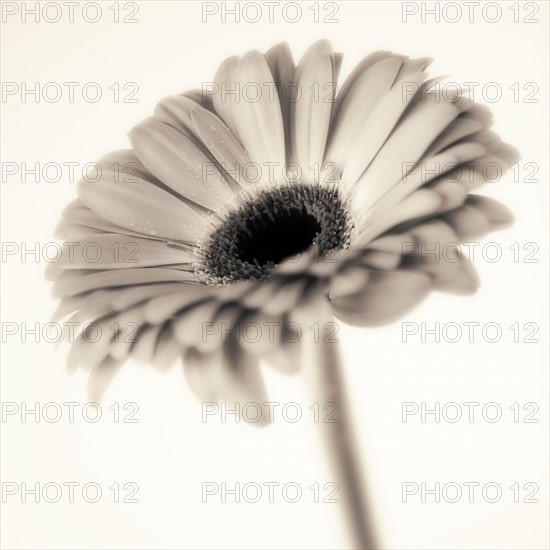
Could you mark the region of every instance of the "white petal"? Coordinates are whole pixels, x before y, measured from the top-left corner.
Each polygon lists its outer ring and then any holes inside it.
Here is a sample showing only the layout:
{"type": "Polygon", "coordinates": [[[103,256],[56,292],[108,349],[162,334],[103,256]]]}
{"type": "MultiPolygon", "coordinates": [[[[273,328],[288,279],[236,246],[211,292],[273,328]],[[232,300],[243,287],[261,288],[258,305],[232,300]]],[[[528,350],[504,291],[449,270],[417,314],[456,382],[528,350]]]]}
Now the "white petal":
{"type": "Polygon", "coordinates": [[[362,291],[366,288],[369,277],[369,270],[366,268],[361,266],[357,267],[352,266],[337,275],[333,280],[330,287],[329,295],[329,299],[332,300],[362,291]]]}
{"type": "MultiPolygon", "coordinates": [[[[384,150],[386,146],[386,141],[394,129],[408,105],[408,98],[403,90],[404,82],[398,80],[377,105],[376,109],[368,116],[363,125],[364,129],[354,147],[358,153],[351,158],[343,169],[342,179],[347,189],[356,185],[361,185],[361,180],[365,177],[363,173],[375,158],[379,157],[379,151],[384,150]],[[363,175],[358,181],[362,173],[363,175]]],[[[407,84],[418,87],[424,79],[423,73],[418,73],[407,78],[407,84]]]]}
{"type": "Polygon", "coordinates": [[[367,117],[371,115],[377,104],[389,91],[403,62],[397,58],[388,58],[377,63],[359,76],[354,83],[340,106],[339,113],[326,155],[325,160],[333,161],[338,165],[340,174],[350,158],[364,153],[358,145],[357,140],[360,134],[369,132],[370,128],[365,124],[367,117]]]}
{"type": "Polygon", "coordinates": [[[292,161],[297,162],[306,178],[311,175],[311,170],[321,170],[330,121],[335,88],[333,74],[333,58],[332,49],[324,48],[318,50],[314,44],[306,53],[297,68],[295,77],[301,94],[291,105],[291,121],[292,161]]]}
{"type": "Polygon", "coordinates": [[[457,141],[473,134],[477,132],[483,128],[483,124],[479,121],[473,118],[459,116],[436,138],[425,154],[426,158],[439,153],[457,141]]]}
{"type": "Polygon", "coordinates": [[[107,357],[91,371],[88,381],[87,391],[88,401],[100,403],[108,387],[122,366],[123,362],[111,357],[107,357]]]}
{"type": "Polygon", "coordinates": [[[160,333],[164,326],[160,324],[145,327],[137,336],[138,341],[131,347],[131,355],[136,362],[141,365],[149,365],[153,359],[158,338],[160,333]]]}
{"type": "Polygon", "coordinates": [[[200,350],[201,344],[206,337],[208,323],[212,323],[218,310],[220,309],[220,303],[215,300],[210,301],[193,306],[190,310],[184,312],[174,321],[173,326],[174,335],[183,346],[190,347],[198,347],[200,350]]]}
{"type": "Polygon", "coordinates": [[[162,100],[156,105],[154,113],[154,118],[160,122],[170,126],[194,141],[199,146],[200,142],[195,134],[194,127],[191,118],[191,111],[196,108],[200,108],[195,101],[182,95],[168,96],[162,100]]]}
{"type": "Polygon", "coordinates": [[[196,132],[224,171],[224,177],[226,171],[239,185],[244,185],[248,182],[245,180],[246,168],[250,160],[248,155],[240,143],[230,131],[228,127],[222,122],[220,118],[204,109],[196,108],[191,113],[191,119],[196,132]]]}
{"type": "Polygon", "coordinates": [[[289,85],[294,77],[295,67],[294,61],[288,44],[285,42],[274,46],[265,53],[266,61],[273,76],[277,90],[281,107],[281,113],[283,122],[285,141],[285,152],[287,160],[290,158],[290,103],[289,99],[290,89],[289,85]]]}
{"type": "Polygon", "coordinates": [[[386,212],[379,217],[374,218],[371,223],[360,233],[353,245],[359,247],[365,246],[375,238],[390,229],[404,222],[432,214],[438,211],[443,202],[442,197],[435,192],[430,190],[420,189],[411,195],[394,208],[386,212]]]}
{"type": "Polygon", "coordinates": [[[178,294],[181,292],[188,292],[187,287],[194,289],[198,287],[195,284],[183,285],[179,282],[165,282],[160,284],[148,284],[140,286],[136,286],[129,288],[121,288],[111,291],[112,295],[111,299],[113,307],[120,311],[146,300],[162,295],[173,294],[178,294]]]}
{"type": "Polygon", "coordinates": [[[235,68],[233,77],[240,87],[239,99],[233,103],[233,114],[235,127],[238,135],[251,160],[259,164],[261,169],[267,174],[267,163],[271,162],[275,163],[276,173],[281,173],[285,163],[285,154],[284,131],[280,103],[277,95],[274,90],[269,90],[264,83],[273,83],[273,77],[263,55],[256,50],[248,53],[240,59],[235,68]],[[257,101],[256,96],[257,91],[261,92],[257,101]]]}
{"type": "Polygon", "coordinates": [[[292,311],[299,302],[301,297],[304,295],[307,284],[307,280],[299,279],[292,283],[289,282],[282,285],[279,290],[268,302],[263,304],[262,309],[265,313],[275,316],[292,311]]]}
{"type": "Polygon", "coordinates": [[[145,320],[150,323],[155,324],[162,323],[174,315],[179,311],[189,306],[205,299],[213,294],[212,288],[205,285],[182,286],[178,294],[165,295],[156,297],[150,300],[145,307],[145,320]]]}
{"type": "MultiPolygon", "coordinates": [[[[143,237],[143,233],[139,233],[110,222],[100,216],[92,210],[80,199],[75,199],[66,207],[62,213],[63,219],[90,229],[94,230],[94,234],[111,233],[117,233],[139,237],[143,237]]],[[[60,234],[60,238],[67,240],[72,240],[68,237],[64,237],[60,234]]],[[[148,235],[149,238],[154,239],[155,237],[148,235]]]]}
{"type": "Polygon", "coordinates": [[[102,234],[81,240],[63,248],[61,257],[58,266],[67,269],[78,269],[82,268],[94,270],[117,269],[125,269],[135,267],[145,267],[175,264],[189,264],[193,259],[193,254],[189,251],[169,246],[162,242],[115,234],[102,234]]]}
{"type": "MultiPolygon", "coordinates": [[[[97,235],[104,234],[104,231],[86,225],[74,223],[72,221],[65,219],[61,219],[56,226],[54,233],[54,237],[61,240],[74,242],[79,240],[88,238],[97,235]]],[[[82,206],[86,208],[83,204],[82,206]]]]}
{"type": "Polygon", "coordinates": [[[236,55],[225,60],[218,69],[214,77],[215,89],[212,96],[214,106],[216,111],[237,138],[239,138],[239,134],[234,115],[234,103],[237,97],[232,93],[235,89],[235,80],[234,73],[240,58],[236,55]]]}
{"type": "MultiPolygon", "coordinates": [[[[125,180],[113,181],[114,172],[104,170],[101,179],[96,182],[88,181],[84,179],[79,182],[77,188],[80,199],[92,210],[107,221],[137,233],[186,242],[196,242],[206,226],[206,219],[182,201],[158,187],[136,176],[132,176],[130,181],[125,180]]],[[[72,221],[78,222],[78,218],[72,217],[72,221]]]]}
{"type": "Polygon", "coordinates": [[[174,336],[170,327],[171,326],[165,326],[160,333],[154,349],[154,353],[152,361],[154,367],[160,370],[165,370],[173,365],[182,354],[182,346],[174,336]]]}
{"type": "Polygon", "coordinates": [[[191,282],[195,280],[195,276],[192,272],[161,268],[139,268],[135,269],[112,270],[97,272],[92,272],[83,276],[79,271],[75,270],[65,271],[55,282],[52,290],[54,297],[70,296],[97,289],[103,288],[138,285],[147,283],[170,282],[191,282]]]}
{"type": "MultiPolygon", "coordinates": [[[[249,403],[257,404],[262,409],[267,399],[265,387],[257,359],[250,354],[244,352],[237,344],[229,343],[222,350],[208,354],[201,353],[197,350],[188,351],[184,358],[184,373],[191,389],[202,402],[224,402],[231,408],[235,408],[236,404],[240,404],[241,411],[243,405],[249,403]]],[[[254,425],[261,426],[265,425],[269,418],[267,410],[263,410],[255,423],[256,415],[243,416],[242,421],[249,422],[254,425]]]]}
{"type": "Polygon", "coordinates": [[[395,270],[400,264],[402,259],[400,254],[397,254],[379,250],[370,250],[370,244],[369,249],[361,258],[361,264],[373,268],[381,270],[395,270]]]}
{"type": "Polygon", "coordinates": [[[509,226],[514,221],[514,215],[505,205],[489,197],[478,195],[469,195],[466,204],[474,206],[477,209],[482,212],[491,225],[491,229],[498,229],[509,226]]]}
{"type": "Polygon", "coordinates": [[[374,65],[386,59],[393,58],[404,61],[407,57],[387,51],[377,51],[368,55],[359,62],[352,71],[340,87],[337,97],[338,100],[335,105],[333,111],[333,118],[335,119],[339,116],[341,107],[346,101],[347,93],[354,87],[357,80],[374,65]]]}
{"type": "Polygon", "coordinates": [[[392,322],[403,315],[425,297],[431,287],[431,276],[419,270],[408,270],[402,269],[395,271],[379,271],[373,270],[366,290],[357,294],[333,300],[332,305],[335,315],[347,323],[353,325],[361,325],[376,326],[392,322]]]}
{"type": "Polygon", "coordinates": [[[409,162],[402,164],[402,171],[397,180],[383,182],[374,179],[368,183],[369,190],[365,179],[364,193],[358,192],[357,202],[354,206],[360,214],[360,228],[364,227],[371,220],[394,208],[412,193],[434,179],[441,177],[463,163],[479,157],[484,154],[486,148],[476,143],[461,143],[415,165],[409,162]]]}
{"type": "Polygon", "coordinates": [[[153,119],[149,119],[140,123],[131,130],[129,137],[138,156],[151,173],[166,185],[180,195],[204,207],[214,210],[218,210],[223,203],[232,197],[232,191],[213,162],[204,153],[191,139],[172,127],[153,119]]]}
{"type": "Polygon", "coordinates": [[[417,107],[407,114],[380,150],[376,157],[356,184],[354,191],[357,202],[363,204],[371,202],[371,195],[380,195],[380,185],[385,190],[389,184],[391,186],[402,177],[404,168],[415,165],[422,157],[433,140],[459,113],[457,106],[447,101],[438,101],[436,96],[428,94],[424,102],[419,103],[417,107]]]}

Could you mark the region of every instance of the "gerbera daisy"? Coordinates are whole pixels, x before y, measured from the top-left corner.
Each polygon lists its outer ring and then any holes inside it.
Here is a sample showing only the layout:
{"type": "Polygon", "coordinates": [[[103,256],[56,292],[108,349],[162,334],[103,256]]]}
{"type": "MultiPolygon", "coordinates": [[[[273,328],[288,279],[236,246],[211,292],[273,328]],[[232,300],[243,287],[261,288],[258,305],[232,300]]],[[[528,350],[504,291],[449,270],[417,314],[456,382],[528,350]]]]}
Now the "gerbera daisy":
{"type": "MultiPolygon", "coordinates": [[[[96,397],[127,358],[165,368],[181,357],[190,386],[203,401],[267,401],[258,363],[261,358],[280,370],[294,372],[300,364],[310,364],[325,399],[342,401],[336,350],[322,338],[315,344],[288,332],[300,331],[300,323],[336,318],[354,325],[377,325],[394,320],[434,289],[469,294],[479,283],[467,259],[451,263],[423,255],[422,243],[429,250],[476,237],[510,223],[511,213],[498,202],[469,192],[485,182],[488,162],[505,170],[517,160],[516,152],[490,131],[491,116],[487,109],[457,92],[452,99],[435,91],[438,79],[426,80],[427,59],[413,59],[382,50],[362,60],[334,95],[342,58],[325,39],[310,46],[296,67],[287,44],[277,45],[264,54],[255,51],[223,61],[210,87],[165,98],[157,106],[152,117],[134,126],[129,135],[132,149],[110,153],[100,160],[101,179],[78,182],[78,198],[65,209],[56,236],[71,243],[60,263],[51,269],[55,296],[62,299],[55,319],[69,319],[81,326],[94,321],[94,336],[81,332],[68,354],[68,366],[90,368],[90,388],[96,397]],[[260,339],[233,337],[245,326],[265,328],[260,339]]],[[[344,420],[345,407],[341,405],[341,422],[329,427],[358,542],[363,547],[373,547],[372,535],[366,528],[364,502],[357,487],[358,467],[344,420]]]]}

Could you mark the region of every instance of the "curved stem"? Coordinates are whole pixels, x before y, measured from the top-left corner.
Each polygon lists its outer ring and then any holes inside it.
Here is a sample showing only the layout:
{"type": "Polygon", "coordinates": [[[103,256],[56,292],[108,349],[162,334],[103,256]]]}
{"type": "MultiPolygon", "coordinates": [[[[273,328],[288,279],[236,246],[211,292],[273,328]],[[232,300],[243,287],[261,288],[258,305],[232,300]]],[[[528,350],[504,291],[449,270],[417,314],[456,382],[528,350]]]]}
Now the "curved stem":
{"type": "Polygon", "coordinates": [[[371,550],[378,548],[367,498],[362,472],[360,457],[356,446],[352,428],[352,416],[350,412],[346,395],[339,349],[331,330],[333,318],[326,303],[323,299],[306,307],[301,321],[307,320],[308,324],[303,327],[304,341],[303,364],[310,396],[322,406],[327,403],[335,403],[338,407],[337,417],[331,422],[319,422],[329,455],[329,460],[339,486],[339,495],[344,504],[354,546],[358,549],[371,550]],[[316,332],[309,329],[312,323],[318,323],[319,330],[316,332]],[[327,321],[331,324],[325,328],[327,321]]]}

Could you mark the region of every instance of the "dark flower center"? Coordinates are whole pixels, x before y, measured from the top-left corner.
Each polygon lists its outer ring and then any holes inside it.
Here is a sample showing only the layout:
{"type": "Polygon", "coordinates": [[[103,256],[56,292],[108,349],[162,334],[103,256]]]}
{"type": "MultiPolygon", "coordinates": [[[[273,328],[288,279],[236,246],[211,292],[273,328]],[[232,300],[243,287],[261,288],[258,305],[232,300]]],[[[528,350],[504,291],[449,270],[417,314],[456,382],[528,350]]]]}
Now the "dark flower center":
{"type": "Polygon", "coordinates": [[[331,251],[349,247],[352,228],[351,220],[337,187],[293,183],[262,191],[252,197],[246,197],[243,203],[224,217],[221,222],[211,233],[205,247],[201,271],[207,282],[214,284],[224,284],[241,280],[266,278],[271,270],[286,259],[297,255],[315,245],[320,257],[331,251]]]}

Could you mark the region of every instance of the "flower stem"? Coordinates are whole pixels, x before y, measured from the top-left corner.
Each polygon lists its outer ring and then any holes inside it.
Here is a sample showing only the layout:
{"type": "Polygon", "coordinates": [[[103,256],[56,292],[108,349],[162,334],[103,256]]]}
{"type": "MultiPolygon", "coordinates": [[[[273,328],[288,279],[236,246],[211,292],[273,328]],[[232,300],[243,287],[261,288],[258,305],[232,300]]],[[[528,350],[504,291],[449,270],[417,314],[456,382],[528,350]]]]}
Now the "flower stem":
{"type": "Polygon", "coordinates": [[[361,460],[356,446],[352,428],[352,419],[347,400],[338,344],[331,329],[334,325],[333,318],[323,297],[305,308],[302,321],[306,318],[308,323],[304,328],[304,345],[303,365],[310,396],[323,407],[328,403],[335,403],[338,408],[337,415],[330,420],[319,418],[319,424],[328,451],[329,461],[339,487],[338,497],[344,505],[354,547],[363,550],[373,550],[378,547],[376,540],[362,473],[361,460]],[[309,328],[311,323],[318,323],[319,330],[313,333],[309,328]]]}

